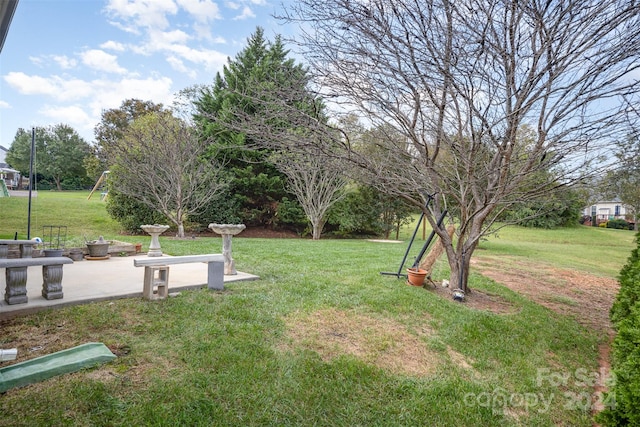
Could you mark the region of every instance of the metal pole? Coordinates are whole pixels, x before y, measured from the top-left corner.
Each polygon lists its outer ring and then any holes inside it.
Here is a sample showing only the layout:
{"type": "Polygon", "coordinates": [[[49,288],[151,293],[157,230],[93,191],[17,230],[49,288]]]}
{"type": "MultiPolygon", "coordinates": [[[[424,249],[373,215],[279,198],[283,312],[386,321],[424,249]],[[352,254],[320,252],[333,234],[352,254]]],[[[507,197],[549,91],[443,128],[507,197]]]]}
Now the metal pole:
{"type": "Polygon", "coordinates": [[[27,240],[30,240],[31,218],[32,197],[33,179],[33,165],[34,161],[35,141],[35,127],[32,127],[32,134],[30,154],[29,180],[28,206],[28,215],[27,236],[27,240]]]}
{"type": "MultiPolygon", "coordinates": [[[[384,272],[380,272],[380,274],[385,275],[393,275],[399,278],[407,275],[401,273],[404,265],[408,256],[413,243],[418,232],[424,219],[425,219],[425,215],[424,210],[421,214],[411,238],[408,246],[406,250],[402,261],[397,272],[397,273],[384,272]]],[[[429,195],[426,203],[424,207],[428,207],[429,203],[433,200],[433,196],[429,195]]]]}
{"type": "MultiPolygon", "coordinates": [[[[434,228],[431,232],[422,249],[416,258],[412,268],[418,268],[420,261],[424,255],[431,242],[435,236],[436,232],[434,228]]],[[[444,210],[441,215],[436,225],[436,228],[440,228],[444,219],[448,212],[447,210],[444,210]]]]}

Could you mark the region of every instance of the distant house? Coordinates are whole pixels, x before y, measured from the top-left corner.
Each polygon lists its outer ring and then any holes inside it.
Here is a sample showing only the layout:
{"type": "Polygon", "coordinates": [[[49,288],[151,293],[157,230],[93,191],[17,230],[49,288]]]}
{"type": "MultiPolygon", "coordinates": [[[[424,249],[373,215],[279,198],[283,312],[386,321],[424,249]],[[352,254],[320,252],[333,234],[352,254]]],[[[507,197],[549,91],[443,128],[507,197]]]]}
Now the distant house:
{"type": "Polygon", "coordinates": [[[627,215],[631,213],[629,209],[619,201],[613,200],[615,201],[599,201],[592,205],[584,208],[583,213],[584,217],[591,217],[595,216],[597,224],[605,222],[612,219],[627,219],[627,215]]]}
{"type": "Polygon", "coordinates": [[[9,167],[9,165],[4,162],[5,158],[5,154],[8,150],[4,147],[0,145],[0,179],[3,179],[8,189],[11,190],[19,189],[21,182],[21,177],[20,172],[16,170],[9,167]]]}

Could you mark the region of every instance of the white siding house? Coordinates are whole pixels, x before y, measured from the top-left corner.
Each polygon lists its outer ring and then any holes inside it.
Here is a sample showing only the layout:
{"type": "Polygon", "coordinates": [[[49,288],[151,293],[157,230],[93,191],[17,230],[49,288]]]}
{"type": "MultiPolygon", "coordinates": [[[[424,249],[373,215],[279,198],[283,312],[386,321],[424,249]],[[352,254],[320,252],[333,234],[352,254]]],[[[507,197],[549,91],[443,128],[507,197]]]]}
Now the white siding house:
{"type": "Polygon", "coordinates": [[[628,212],[628,209],[619,201],[599,201],[592,205],[584,208],[583,213],[584,216],[591,216],[595,215],[597,223],[604,222],[613,219],[625,219],[628,212]]]}

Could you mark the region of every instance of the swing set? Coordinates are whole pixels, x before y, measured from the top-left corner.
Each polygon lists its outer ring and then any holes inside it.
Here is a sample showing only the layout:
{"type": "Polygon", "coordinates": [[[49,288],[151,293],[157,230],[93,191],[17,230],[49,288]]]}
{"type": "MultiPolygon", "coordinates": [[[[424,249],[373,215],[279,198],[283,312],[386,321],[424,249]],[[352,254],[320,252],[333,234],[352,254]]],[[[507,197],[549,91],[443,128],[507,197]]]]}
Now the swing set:
{"type": "MultiPolygon", "coordinates": [[[[90,193],[87,199],[88,200],[90,200],[93,194],[101,185],[106,183],[106,180],[110,172],[108,171],[104,171],[99,178],[90,193]]],[[[104,201],[108,194],[108,192],[105,188],[105,190],[101,192],[101,201],[104,201]]]]}

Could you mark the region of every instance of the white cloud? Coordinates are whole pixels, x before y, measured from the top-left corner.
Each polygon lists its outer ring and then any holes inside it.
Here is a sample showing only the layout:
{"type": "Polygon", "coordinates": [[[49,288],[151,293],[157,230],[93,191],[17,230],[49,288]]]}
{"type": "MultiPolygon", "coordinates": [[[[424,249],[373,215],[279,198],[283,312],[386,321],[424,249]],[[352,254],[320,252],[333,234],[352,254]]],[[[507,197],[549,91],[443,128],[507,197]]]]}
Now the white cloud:
{"type": "Polygon", "coordinates": [[[87,66],[94,69],[106,72],[120,74],[124,74],[127,70],[124,68],[119,66],[117,60],[117,56],[109,54],[101,50],[95,49],[91,49],[81,53],[82,62],[87,66]]]}
{"type": "Polygon", "coordinates": [[[31,56],[30,55],[29,59],[33,64],[41,68],[45,68],[52,63],[63,69],[71,69],[77,67],[77,60],[73,58],[69,57],[65,55],[59,55],[51,54],[53,55],[31,56]]]}
{"type": "MultiPolygon", "coordinates": [[[[49,124],[60,123],[68,124],[78,131],[88,141],[92,140],[93,130],[100,120],[102,112],[107,109],[118,108],[124,100],[134,98],[170,105],[173,101],[172,80],[167,77],[151,77],[144,79],[126,78],[116,81],[98,79],[88,82],[70,81],[69,86],[80,86],[91,89],[89,93],[74,98],[67,96],[56,96],[57,91],[64,91],[66,87],[59,78],[44,79],[49,81],[50,86],[40,84],[41,91],[37,93],[25,93],[32,95],[38,94],[49,95],[55,103],[48,103],[37,112],[43,116],[52,120],[49,124]]],[[[23,83],[32,83],[40,79],[31,78],[22,80],[23,83]]]]}
{"type": "Polygon", "coordinates": [[[29,56],[29,60],[35,65],[39,66],[40,67],[43,65],[44,61],[45,60],[41,57],[39,57],[29,56]]]}
{"type": "Polygon", "coordinates": [[[114,41],[110,40],[110,41],[105,42],[100,45],[100,48],[105,49],[121,52],[125,51],[126,50],[125,45],[119,42],[114,41]]]}
{"type": "Polygon", "coordinates": [[[209,0],[178,0],[178,4],[188,12],[196,21],[203,22],[208,22],[217,19],[223,18],[221,17],[218,5],[209,0]]]}
{"type": "Polygon", "coordinates": [[[190,69],[186,66],[182,60],[174,56],[167,57],[167,61],[173,69],[188,76],[192,79],[194,79],[197,77],[197,73],[194,69],[190,69]]]}
{"type": "Polygon", "coordinates": [[[45,116],[53,119],[58,123],[63,123],[68,124],[73,127],[81,127],[85,128],[90,118],[88,114],[83,110],[81,106],[76,105],[66,106],[55,106],[47,105],[40,109],[39,113],[45,116]]]}
{"type": "Polygon", "coordinates": [[[233,20],[242,20],[256,17],[255,13],[253,12],[249,6],[245,6],[242,10],[241,14],[233,18],[233,20]]]}
{"type": "Polygon", "coordinates": [[[105,9],[107,13],[116,18],[125,21],[117,23],[130,32],[136,32],[135,27],[163,29],[169,27],[169,22],[166,16],[168,14],[173,15],[177,13],[178,9],[173,0],[109,0],[105,9]]]}
{"type": "Polygon", "coordinates": [[[77,60],[73,58],[70,58],[65,55],[53,55],[52,58],[62,69],[71,69],[76,67],[77,65],[77,60]]]}
{"type": "Polygon", "coordinates": [[[160,77],[156,78],[150,77],[145,79],[136,79],[128,78],[117,81],[97,81],[93,82],[95,90],[88,107],[94,125],[98,123],[103,110],[115,108],[119,108],[124,100],[134,98],[144,100],[150,100],[156,103],[162,103],[169,106],[173,100],[172,81],[169,77],[160,77]]]}
{"type": "Polygon", "coordinates": [[[7,109],[11,108],[10,104],[8,102],[0,100],[0,109],[7,109]]]}
{"type": "Polygon", "coordinates": [[[56,93],[57,89],[56,85],[50,79],[39,76],[29,76],[22,72],[10,72],[4,76],[5,81],[12,87],[16,89],[19,93],[29,95],[43,94],[52,96],[56,93]]]}
{"type": "Polygon", "coordinates": [[[169,50],[181,58],[198,65],[203,65],[207,71],[211,71],[211,72],[219,70],[227,61],[227,55],[213,50],[200,50],[189,48],[188,46],[174,45],[169,50]]]}
{"type": "Polygon", "coordinates": [[[165,45],[178,43],[179,44],[184,44],[191,38],[188,34],[183,31],[179,30],[165,32],[163,31],[149,31],[150,43],[161,47],[165,45]]]}

